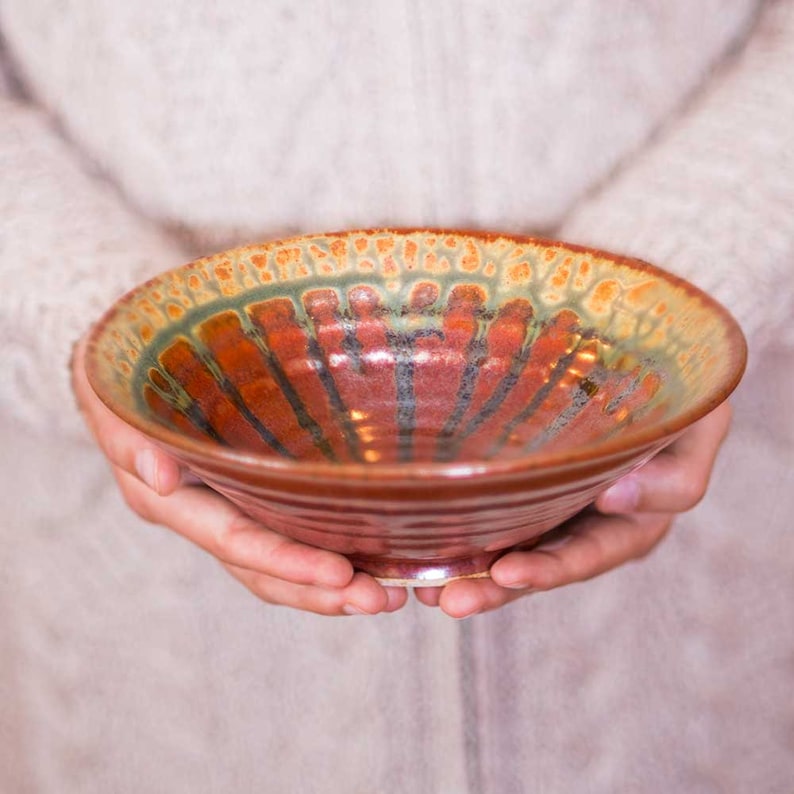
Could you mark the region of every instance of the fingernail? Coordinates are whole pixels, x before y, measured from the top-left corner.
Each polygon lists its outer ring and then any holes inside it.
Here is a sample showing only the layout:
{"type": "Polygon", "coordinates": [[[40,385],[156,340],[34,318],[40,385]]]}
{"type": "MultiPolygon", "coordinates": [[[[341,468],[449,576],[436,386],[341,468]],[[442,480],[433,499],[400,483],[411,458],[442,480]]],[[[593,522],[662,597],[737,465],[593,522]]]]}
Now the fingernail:
{"type": "Polygon", "coordinates": [[[519,575],[510,575],[509,573],[503,577],[494,578],[494,581],[497,585],[508,589],[533,591],[529,581],[525,578],[519,575]]]}
{"type": "Polygon", "coordinates": [[[504,562],[498,565],[491,573],[492,579],[499,587],[503,587],[509,589],[527,589],[530,585],[522,569],[517,570],[511,570],[511,564],[504,562]],[[502,569],[506,569],[503,574],[502,569]]]}
{"type": "Polygon", "coordinates": [[[347,615],[361,615],[372,614],[357,606],[353,604],[345,604],[342,609],[343,613],[347,615]]]}
{"type": "Polygon", "coordinates": [[[622,479],[605,491],[602,502],[608,510],[616,512],[630,512],[636,509],[639,503],[640,495],[640,488],[638,483],[635,478],[629,476],[622,479]]]}
{"type": "Polygon", "coordinates": [[[503,574],[500,569],[491,572],[491,578],[497,586],[512,589],[520,589],[528,586],[528,581],[519,574],[510,571],[508,565],[508,570],[503,574]]]}
{"type": "Polygon", "coordinates": [[[156,460],[154,452],[148,447],[138,451],[135,457],[135,469],[138,477],[149,487],[157,493],[157,483],[156,460]]]}
{"type": "Polygon", "coordinates": [[[508,589],[519,590],[526,590],[530,591],[529,585],[526,581],[520,580],[511,580],[507,582],[498,582],[499,586],[504,587],[508,589]]]}

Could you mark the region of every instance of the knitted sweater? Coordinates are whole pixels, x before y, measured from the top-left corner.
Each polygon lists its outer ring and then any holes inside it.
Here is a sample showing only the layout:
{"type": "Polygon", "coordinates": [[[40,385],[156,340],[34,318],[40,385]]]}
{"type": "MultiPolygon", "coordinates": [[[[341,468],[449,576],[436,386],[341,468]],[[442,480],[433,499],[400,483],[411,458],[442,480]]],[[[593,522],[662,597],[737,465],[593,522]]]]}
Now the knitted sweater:
{"type": "Polygon", "coordinates": [[[421,3],[156,2],[69,4],[5,0],[0,7],[0,274],[0,418],[3,554],[0,584],[0,790],[46,792],[164,791],[439,792],[787,791],[792,775],[794,716],[790,704],[794,542],[784,523],[794,508],[794,428],[786,402],[794,371],[794,92],[794,2],[507,2],[421,3]],[[259,604],[201,554],[169,533],[145,527],[122,506],[103,461],[88,443],[68,390],[68,357],[74,341],[120,291],[197,253],[284,233],[381,224],[467,226],[549,234],[641,256],[683,274],[716,295],[736,314],[751,340],[751,371],[738,395],[736,427],[719,461],[709,495],[650,559],[586,584],[525,599],[497,612],[459,623],[417,605],[374,619],[329,620],[259,604]]]}

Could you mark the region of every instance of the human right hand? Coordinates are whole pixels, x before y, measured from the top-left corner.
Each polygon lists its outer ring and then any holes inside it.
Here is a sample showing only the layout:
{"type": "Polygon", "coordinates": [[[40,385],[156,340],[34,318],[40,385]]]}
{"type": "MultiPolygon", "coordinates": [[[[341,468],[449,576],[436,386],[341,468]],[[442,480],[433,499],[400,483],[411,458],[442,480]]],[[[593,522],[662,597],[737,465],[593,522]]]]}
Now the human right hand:
{"type": "Polygon", "coordinates": [[[344,556],[299,543],[269,530],[246,515],[223,496],[189,478],[176,461],[115,415],[96,396],[87,379],[84,366],[85,339],[75,347],[72,370],[74,390],[79,405],[96,441],[107,458],[124,499],[134,512],[147,521],[167,527],[217,558],[228,572],[262,600],[324,615],[371,614],[396,611],[406,603],[407,593],[404,588],[384,587],[367,574],[354,571],[350,562],[344,556]]]}
{"type": "Polygon", "coordinates": [[[590,579],[650,553],[667,534],[677,514],[693,508],[705,494],[716,457],[730,426],[732,411],[727,401],[693,425],[672,444],[636,471],[628,475],[600,495],[592,506],[547,535],[542,543],[528,550],[512,550],[493,564],[490,578],[454,581],[442,588],[429,588],[417,592],[417,598],[426,605],[439,607],[447,614],[459,618],[495,609],[531,593],[550,590],[590,579]]]}

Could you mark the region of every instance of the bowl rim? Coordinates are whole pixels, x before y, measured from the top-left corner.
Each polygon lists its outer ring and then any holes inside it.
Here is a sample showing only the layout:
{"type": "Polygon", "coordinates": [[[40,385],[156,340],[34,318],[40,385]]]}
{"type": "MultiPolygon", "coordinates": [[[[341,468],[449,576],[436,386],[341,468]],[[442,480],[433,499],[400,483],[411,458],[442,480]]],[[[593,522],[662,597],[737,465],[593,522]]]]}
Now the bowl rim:
{"type": "Polygon", "coordinates": [[[197,258],[166,270],[136,286],[114,301],[89,331],[84,357],[85,369],[90,386],[107,408],[126,423],[177,455],[182,454],[192,462],[221,464],[227,468],[277,476],[295,475],[300,478],[356,479],[384,481],[395,480],[451,480],[498,474],[513,475],[552,471],[583,465],[591,465],[654,447],[660,448],[725,401],[740,383],[746,368],[748,352],[747,341],[737,320],[719,301],[684,278],[643,260],[598,248],[547,237],[507,232],[448,227],[418,227],[384,226],[290,235],[235,247],[197,258]],[[725,328],[729,376],[714,392],[698,400],[688,409],[666,420],[604,440],[550,452],[537,451],[515,458],[500,460],[465,459],[451,462],[415,461],[381,463],[294,460],[221,446],[216,442],[189,437],[145,417],[116,400],[105,386],[97,359],[99,342],[105,329],[124,308],[140,294],[177,272],[211,262],[219,257],[255,250],[259,251],[322,237],[376,236],[380,234],[408,235],[425,234],[437,236],[450,235],[474,238],[486,242],[505,239],[515,243],[564,248],[574,253],[591,255],[655,276],[682,290],[715,313],[725,328]]]}

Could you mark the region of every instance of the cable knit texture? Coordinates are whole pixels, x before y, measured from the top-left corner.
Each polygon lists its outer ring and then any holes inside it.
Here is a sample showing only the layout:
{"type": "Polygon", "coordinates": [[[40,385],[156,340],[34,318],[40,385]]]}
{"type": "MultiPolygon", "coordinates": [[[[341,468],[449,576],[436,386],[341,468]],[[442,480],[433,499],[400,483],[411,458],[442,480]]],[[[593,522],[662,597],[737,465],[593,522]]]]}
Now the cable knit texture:
{"type": "Polygon", "coordinates": [[[755,4],[746,0],[640,4],[627,0],[557,0],[541,4],[512,0],[494,6],[489,0],[427,4],[404,0],[349,4],[324,0],[263,2],[116,2],[72,3],[65,14],[57,0],[34,3],[5,0],[1,14],[10,49],[18,55],[24,76],[77,140],[145,212],[164,221],[235,240],[290,230],[304,231],[377,224],[451,224],[548,229],[559,221],[574,200],[604,176],[670,114],[747,29],[755,4]]]}
{"type": "Polygon", "coordinates": [[[794,128],[794,7],[789,2],[771,5],[747,50],[725,67],[682,118],[662,132],[646,154],[609,181],[593,199],[579,204],[560,232],[566,237],[648,258],[687,277],[722,300],[740,321],[755,353],[772,344],[794,345],[794,278],[791,271],[794,260],[794,150],[791,145],[794,128]]]}
{"type": "Polygon", "coordinates": [[[82,432],[70,389],[68,364],[73,344],[114,298],[144,279],[187,258],[161,231],[130,213],[123,205],[115,189],[86,168],[55,131],[42,113],[13,101],[0,99],[0,173],[13,176],[13,183],[0,192],[0,277],[3,283],[2,310],[0,314],[3,378],[0,390],[0,411],[42,434],[82,432]]]}
{"type": "Polygon", "coordinates": [[[2,0],[0,70],[0,411],[0,515],[0,791],[42,794],[157,792],[420,792],[454,794],[490,792],[789,793],[794,775],[794,714],[791,707],[794,485],[792,298],[794,291],[794,103],[794,3],[743,0],[661,3],[596,0],[333,3],[181,1],[127,3],[2,0]],[[203,555],[169,532],[146,527],[124,507],[101,455],[83,443],[67,380],[71,345],[114,297],[137,282],[207,247],[284,233],[383,223],[464,225],[547,232],[637,254],[683,273],[715,293],[737,314],[750,334],[754,367],[736,397],[736,425],[717,467],[709,494],[651,558],[584,585],[529,597],[495,613],[458,623],[417,605],[374,619],[329,620],[260,604],[203,555]]]}

